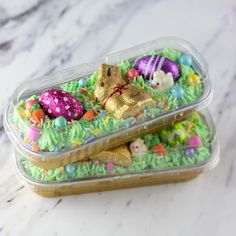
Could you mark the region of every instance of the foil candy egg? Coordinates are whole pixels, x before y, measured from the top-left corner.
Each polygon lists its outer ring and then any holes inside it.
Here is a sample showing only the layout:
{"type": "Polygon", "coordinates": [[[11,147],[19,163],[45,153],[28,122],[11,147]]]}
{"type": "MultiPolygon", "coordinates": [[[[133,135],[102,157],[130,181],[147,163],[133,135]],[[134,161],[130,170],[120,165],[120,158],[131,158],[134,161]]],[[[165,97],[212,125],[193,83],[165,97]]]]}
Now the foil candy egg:
{"type": "Polygon", "coordinates": [[[54,89],[45,89],[41,94],[39,100],[39,102],[41,106],[47,115],[51,118],[56,118],[62,116],[68,121],[75,120],[79,119],[83,114],[83,107],[79,101],[77,99],[67,92],[62,90],[54,89]]]}
{"type": "Polygon", "coordinates": [[[158,55],[155,55],[151,56],[144,56],[140,58],[137,59],[134,64],[134,68],[138,70],[141,75],[145,77],[144,78],[148,80],[151,79],[155,71],[161,70],[165,72],[166,73],[170,72],[173,76],[173,79],[176,80],[179,76],[179,69],[177,64],[171,60],[163,56],[158,55]]]}

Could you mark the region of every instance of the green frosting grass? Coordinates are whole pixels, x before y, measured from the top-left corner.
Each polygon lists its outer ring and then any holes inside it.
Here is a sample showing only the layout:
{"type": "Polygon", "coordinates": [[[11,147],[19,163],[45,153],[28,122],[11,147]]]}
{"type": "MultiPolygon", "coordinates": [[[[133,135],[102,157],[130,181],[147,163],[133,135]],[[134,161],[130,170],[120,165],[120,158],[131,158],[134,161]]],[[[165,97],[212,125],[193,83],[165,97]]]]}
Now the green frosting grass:
{"type": "MultiPolygon", "coordinates": [[[[99,114],[93,119],[93,122],[88,122],[87,120],[81,119],[77,121],[72,121],[66,128],[60,129],[56,127],[51,119],[47,118],[40,127],[41,131],[41,136],[36,142],[38,145],[41,152],[48,152],[59,151],[63,149],[69,149],[82,144],[89,142],[97,137],[106,135],[129,127],[135,123],[142,123],[147,119],[154,118],[170,110],[174,110],[197,101],[201,96],[204,89],[202,83],[190,85],[187,80],[191,75],[196,73],[191,67],[179,64],[180,76],[174,84],[180,86],[184,89],[184,95],[180,98],[174,97],[170,91],[168,91],[161,93],[156,89],[151,88],[147,81],[144,80],[142,76],[139,76],[132,84],[151,94],[158,105],[154,108],[147,107],[143,112],[143,116],[136,118],[132,117],[127,119],[116,119],[105,111],[101,105],[97,104],[93,97],[97,79],[97,72],[86,78],[87,82],[86,86],[87,92],[85,93],[80,91],[78,81],[72,81],[61,86],[62,89],[70,93],[80,101],[84,107],[85,111],[92,109],[99,114]]],[[[24,140],[28,127],[32,126],[32,124],[25,112],[24,107],[27,101],[31,99],[38,99],[37,95],[21,101],[15,111],[9,117],[11,123],[15,126],[18,135],[29,149],[31,149],[33,142],[28,142],[24,140]]],[[[178,63],[182,52],[172,49],[164,49],[159,51],[155,50],[147,54],[150,55],[159,54],[168,58],[178,63]]],[[[133,67],[129,61],[121,61],[118,65],[121,69],[123,75],[125,75],[128,69],[133,67]]]]}
{"type": "Polygon", "coordinates": [[[111,171],[107,169],[105,164],[91,161],[87,162],[79,162],[73,163],[74,170],[72,173],[68,173],[65,168],[61,168],[51,169],[47,171],[43,169],[33,165],[30,161],[23,158],[21,159],[21,163],[27,175],[32,179],[46,183],[71,180],[84,178],[105,176],[108,175],[117,175],[129,173],[137,173],[150,171],[163,170],[169,168],[178,168],[178,167],[195,165],[209,159],[211,154],[210,149],[211,134],[209,129],[203,118],[196,113],[186,120],[172,125],[162,130],[152,134],[143,136],[142,138],[148,149],[147,155],[132,158],[132,162],[130,166],[126,168],[116,165],[114,169],[111,171]],[[199,136],[202,142],[202,146],[196,149],[192,157],[190,157],[185,154],[189,138],[194,135],[199,136]],[[162,143],[167,153],[165,156],[160,156],[158,153],[154,153],[151,149],[153,146],[162,143]]]}

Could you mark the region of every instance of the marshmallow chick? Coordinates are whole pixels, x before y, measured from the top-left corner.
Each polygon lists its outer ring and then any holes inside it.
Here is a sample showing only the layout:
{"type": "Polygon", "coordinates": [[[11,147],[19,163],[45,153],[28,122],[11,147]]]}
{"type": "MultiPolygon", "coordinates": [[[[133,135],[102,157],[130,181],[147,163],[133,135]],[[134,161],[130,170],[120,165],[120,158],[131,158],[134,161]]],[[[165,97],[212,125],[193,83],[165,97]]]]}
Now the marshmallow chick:
{"type": "Polygon", "coordinates": [[[152,88],[156,88],[161,92],[162,92],[169,89],[174,85],[174,81],[172,73],[168,72],[168,73],[163,72],[165,71],[159,70],[153,74],[153,77],[151,81],[152,88]]]}
{"type": "Polygon", "coordinates": [[[147,147],[144,143],[144,140],[140,138],[139,138],[134,141],[130,143],[130,150],[132,154],[132,156],[145,156],[147,153],[147,147]]]}

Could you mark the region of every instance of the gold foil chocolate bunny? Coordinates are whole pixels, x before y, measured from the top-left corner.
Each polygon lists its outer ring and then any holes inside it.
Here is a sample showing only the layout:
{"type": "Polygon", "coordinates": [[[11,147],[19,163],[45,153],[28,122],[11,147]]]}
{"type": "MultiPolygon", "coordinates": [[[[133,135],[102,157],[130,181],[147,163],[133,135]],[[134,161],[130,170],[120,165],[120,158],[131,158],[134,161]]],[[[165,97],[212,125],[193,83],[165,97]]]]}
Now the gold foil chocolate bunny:
{"type": "Polygon", "coordinates": [[[102,104],[107,111],[114,114],[115,118],[119,119],[137,115],[142,111],[148,106],[154,107],[155,103],[151,96],[140,89],[132,85],[122,76],[121,69],[116,66],[101,64],[98,69],[98,78],[95,91],[95,96],[98,101],[102,104]]]}

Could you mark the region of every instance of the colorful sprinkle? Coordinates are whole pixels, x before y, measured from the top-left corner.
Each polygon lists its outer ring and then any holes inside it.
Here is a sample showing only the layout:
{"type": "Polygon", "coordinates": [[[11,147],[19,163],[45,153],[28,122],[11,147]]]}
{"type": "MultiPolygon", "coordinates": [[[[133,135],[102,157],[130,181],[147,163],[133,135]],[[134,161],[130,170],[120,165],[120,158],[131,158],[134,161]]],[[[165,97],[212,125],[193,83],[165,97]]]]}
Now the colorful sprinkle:
{"type": "Polygon", "coordinates": [[[70,164],[72,163],[68,164],[67,164],[65,168],[65,171],[69,174],[73,174],[74,173],[76,169],[74,165],[75,164],[70,164]]]}
{"type": "Polygon", "coordinates": [[[188,84],[191,85],[196,85],[200,83],[200,79],[198,75],[194,74],[192,74],[188,79],[188,84]]]}
{"type": "Polygon", "coordinates": [[[129,69],[126,74],[126,75],[129,79],[133,80],[140,75],[139,74],[139,73],[137,69],[133,68],[131,69],[129,69]]]}
{"type": "Polygon", "coordinates": [[[193,148],[187,148],[185,151],[185,155],[188,157],[192,157],[194,155],[195,151],[195,149],[193,148]]]}
{"type": "Polygon", "coordinates": [[[175,86],[171,89],[171,92],[172,96],[176,97],[174,98],[179,98],[183,97],[184,93],[184,89],[180,86],[177,85],[175,86]]]}
{"type": "Polygon", "coordinates": [[[63,128],[67,126],[67,120],[62,116],[58,117],[54,120],[54,122],[56,127],[59,128],[63,128]]]}
{"type": "Polygon", "coordinates": [[[107,170],[111,171],[114,170],[115,167],[113,163],[111,162],[109,162],[109,164],[108,162],[106,166],[107,170]]]}
{"type": "Polygon", "coordinates": [[[86,119],[91,122],[93,119],[95,115],[94,110],[90,109],[92,110],[88,110],[82,117],[82,118],[86,119]]]}
{"type": "Polygon", "coordinates": [[[189,55],[185,54],[181,56],[179,60],[179,63],[187,66],[191,66],[192,64],[192,57],[189,55]]]}
{"type": "Polygon", "coordinates": [[[41,151],[40,150],[40,148],[38,144],[34,143],[32,145],[32,151],[37,152],[41,151]]]}
{"type": "Polygon", "coordinates": [[[81,87],[85,87],[87,84],[87,80],[82,78],[82,80],[81,78],[78,82],[78,85],[81,87]]]}
{"type": "Polygon", "coordinates": [[[163,144],[158,144],[156,145],[155,145],[151,148],[152,152],[153,152],[161,156],[165,156],[167,154],[166,149],[165,149],[163,144]]]}
{"type": "Polygon", "coordinates": [[[199,136],[196,135],[191,137],[190,138],[188,142],[189,146],[194,148],[198,148],[202,146],[202,144],[201,140],[199,136]]]}

